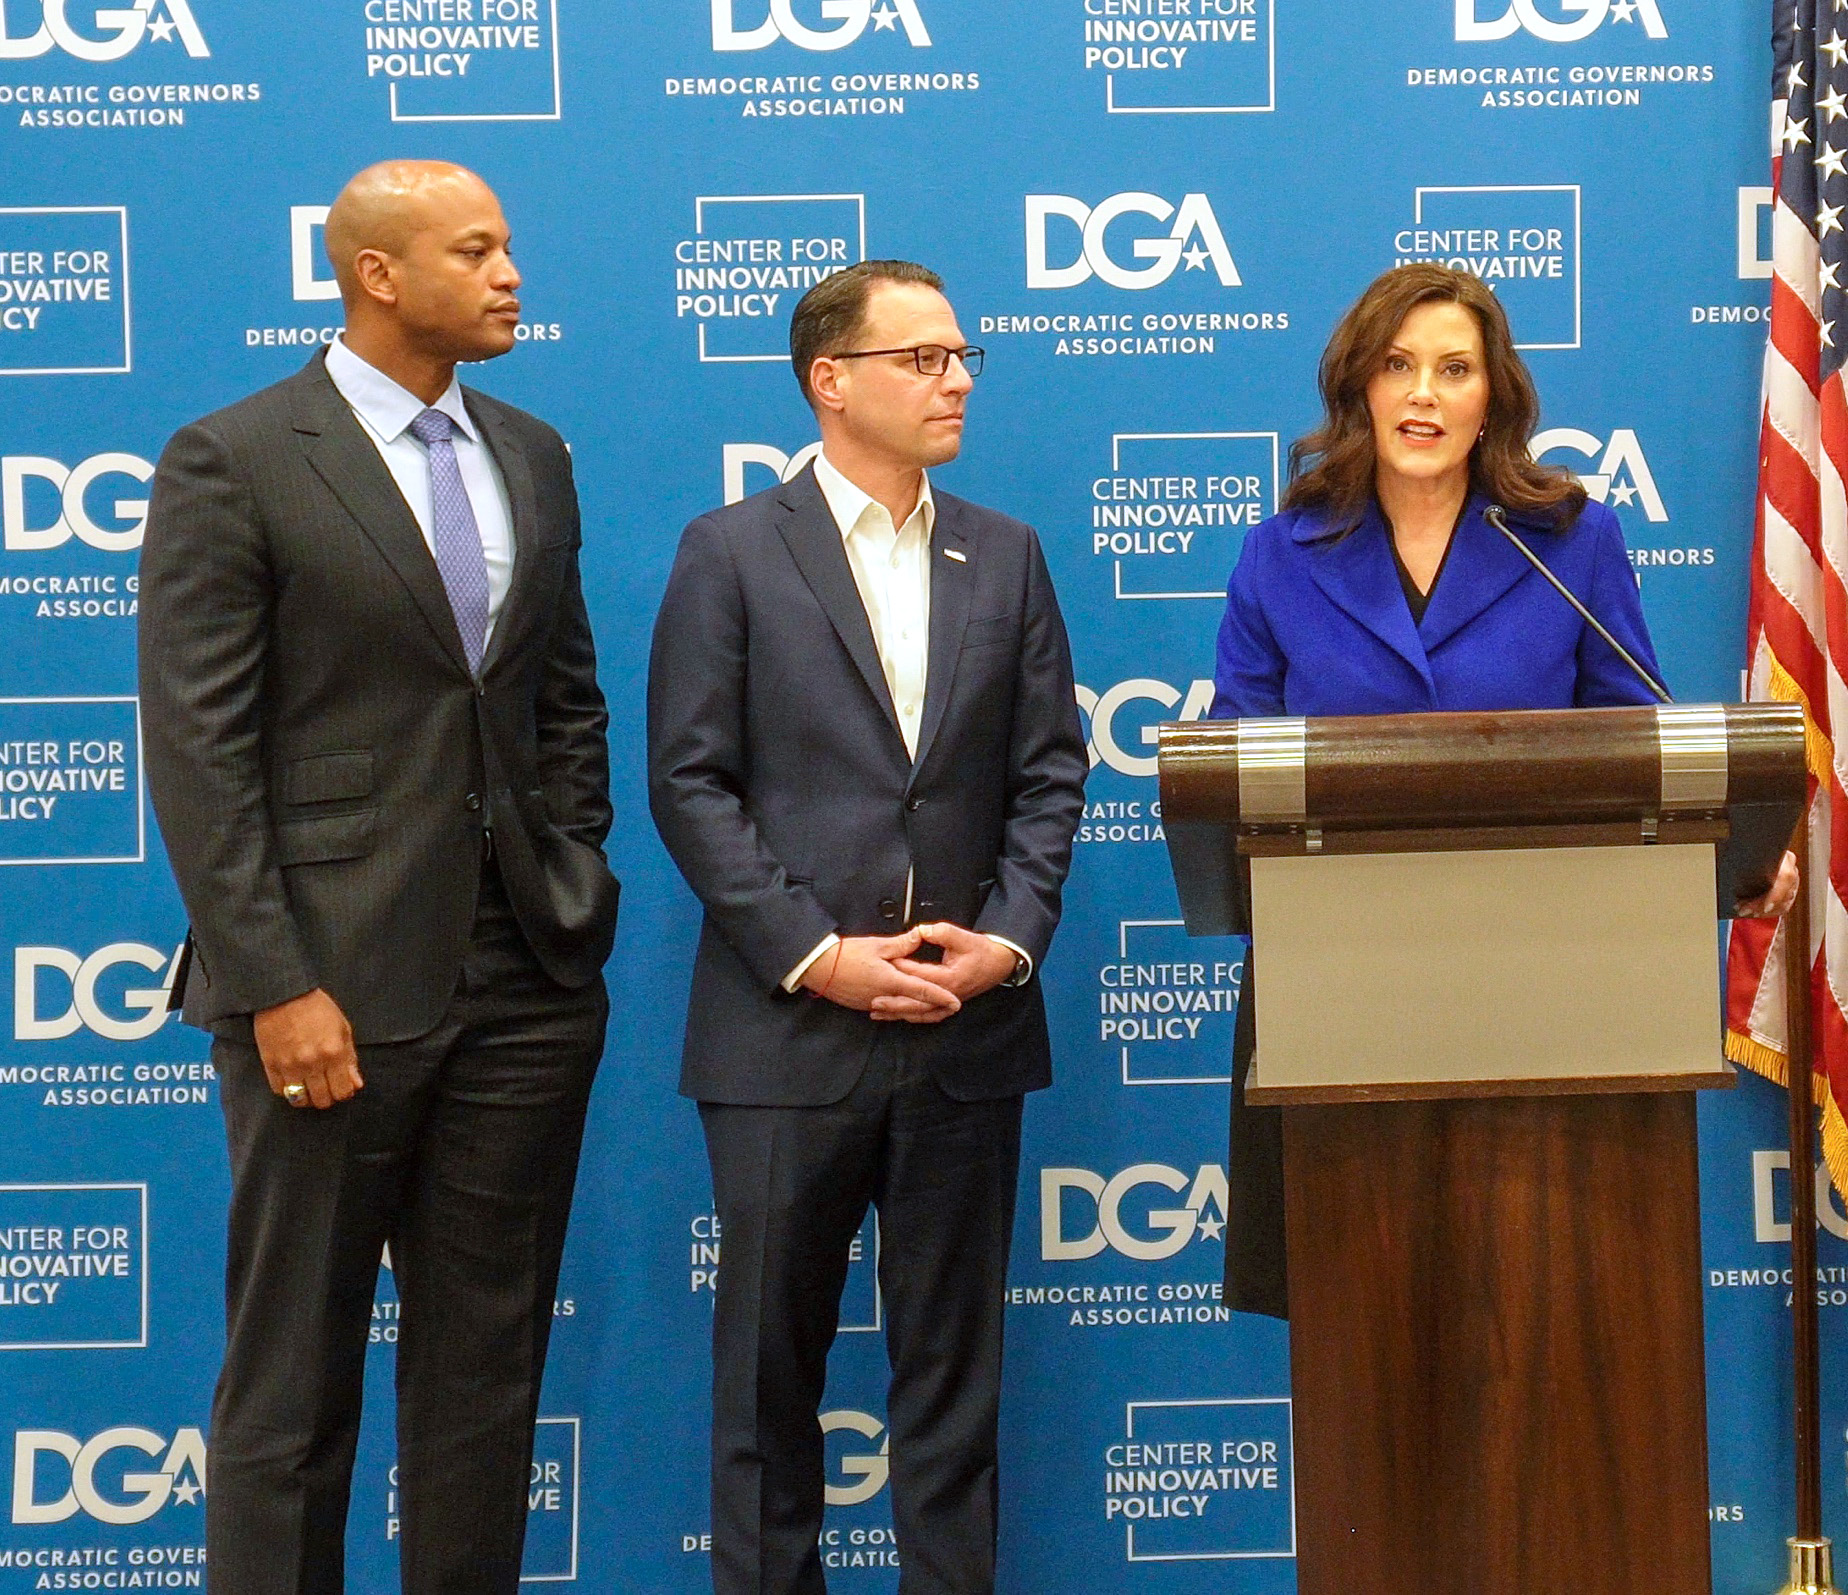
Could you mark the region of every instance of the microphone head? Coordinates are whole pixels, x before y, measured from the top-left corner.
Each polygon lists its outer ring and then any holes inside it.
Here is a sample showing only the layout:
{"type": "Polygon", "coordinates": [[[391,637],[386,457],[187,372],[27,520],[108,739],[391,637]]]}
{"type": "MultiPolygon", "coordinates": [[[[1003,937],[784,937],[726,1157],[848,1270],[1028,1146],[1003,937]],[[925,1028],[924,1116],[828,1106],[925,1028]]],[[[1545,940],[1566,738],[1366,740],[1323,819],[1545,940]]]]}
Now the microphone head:
{"type": "Polygon", "coordinates": [[[1499,529],[1506,530],[1505,521],[1505,512],[1502,506],[1498,504],[1490,504],[1484,508],[1484,519],[1499,529]]]}

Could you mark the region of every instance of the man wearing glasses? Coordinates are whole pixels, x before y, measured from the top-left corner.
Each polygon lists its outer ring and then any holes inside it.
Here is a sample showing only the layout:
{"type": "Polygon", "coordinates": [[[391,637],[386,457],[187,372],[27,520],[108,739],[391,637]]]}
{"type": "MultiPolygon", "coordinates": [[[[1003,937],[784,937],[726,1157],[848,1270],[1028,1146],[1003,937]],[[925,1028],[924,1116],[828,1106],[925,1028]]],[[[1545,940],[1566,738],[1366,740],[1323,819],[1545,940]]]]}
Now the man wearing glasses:
{"type": "Polygon", "coordinates": [[[1050,1084],[1050,1050],[1038,972],[1056,925],[1087,768],[1066,634],[1037,538],[1024,524],[934,490],[927,471],[956,458],[981,349],[968,348],[936,274],[907,262],[873,261],[823,280],[796,307],[789,336],[796,375],[818,419],[823,451],[795,481],[697,519],[686,529],[656,623],[649,684],[650,800],[663,840],[706,910],[689,1001],[681,1090],[700,1103],[723,1239],[714,1328],[712,1566],[717,1595],[811,1595],[826,1588],[817,1542],[824,1506],[823,1443],[817,1420],[851,1249],[870,1205],[878,1211],[878,1268],[892,1371],[889,1420],[892,1503],[906,1595],[981,1595],[994,1589],[1003,1290],[1013,1221],[1023,1093],[1050,1084]]]}

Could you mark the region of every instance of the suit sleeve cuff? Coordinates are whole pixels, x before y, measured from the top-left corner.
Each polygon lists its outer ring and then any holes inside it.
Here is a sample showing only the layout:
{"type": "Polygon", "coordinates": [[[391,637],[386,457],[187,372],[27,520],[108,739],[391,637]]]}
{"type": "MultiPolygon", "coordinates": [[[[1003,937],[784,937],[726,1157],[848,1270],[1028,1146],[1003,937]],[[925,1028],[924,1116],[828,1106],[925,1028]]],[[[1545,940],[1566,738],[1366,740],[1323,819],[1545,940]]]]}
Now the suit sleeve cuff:
{"type": "Polygon", "coordinates": [[[799,988],[803,978],[816,961],[825,953],[841,943],[841,937],[836,933],[831,932],[794,967],[781,983],[783,991],[793,994],[799,988]]]}
{"type": "Polygon", "coordinates": [[[1018,961],[1015,974],[1002,984],[1015,987],[1023,986],[1031,980],[1034,972],[1034,962],[1031,956],[1026,950],[1007,938],[991,932],[985,932],[989,939],[1013,953],[1018,961]]]}

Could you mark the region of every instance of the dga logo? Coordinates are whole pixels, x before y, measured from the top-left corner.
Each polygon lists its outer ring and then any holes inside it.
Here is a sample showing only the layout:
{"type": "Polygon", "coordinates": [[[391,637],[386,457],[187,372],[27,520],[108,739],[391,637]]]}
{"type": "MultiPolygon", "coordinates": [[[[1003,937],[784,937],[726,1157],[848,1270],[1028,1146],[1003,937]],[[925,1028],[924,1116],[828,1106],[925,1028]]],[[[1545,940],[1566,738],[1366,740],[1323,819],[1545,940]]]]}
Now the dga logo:
{"type": "Polygon", "coordinates": [[[1105,1524],[1124,1526],[1126,1559],[1132,1562],[1281,1559],[1296,1555],[1291,1400],[1285,1397],[1137,1401],[1126,1403],[1123,1440],[1109,1444],[1103,1454],[1103,1503],[1105,1524]]]}
{"type": "Polygon", "coordinates": [[[126,373],[132,366],[128,280],[128,214],[124,207],[0,207],[0,376],[126,373]]]}
{"type": "Polygon", "coordinates": [[[1737,274],[1740,280],[1768,280],[1774,275],[1774,262],[1769,245],[1775,194],[1770,186],[1741,186],[1738,190],[1737,217],[1737,274]]]}
{"type": "Polygon", "coordinates": [[[1186,193],[1178,206],[1151,192],[1131,191],[1110,196],[1094,206],[1067,195],[1035,194],[1026,195],[1026,284],[1029,289],[1067,289],[1096,279],[1114,288],[1141,292],[1165,284],[1178,270],[1210,272],[1223,288],[1242,286],[1242,280],[1210,201],[1203,193],[1186,193]],[[1125,240],[1123,228],[1113,240],[1109,230],[1120,220],[1131,217],[1152,220],[1160,231],[1125,240]],[[1052,238],[1055,220],[1069,225],[1058,227],[1059,239],[1052,238]]]}
{"type": "MultiPolygon", "coordinates": [[[[837,1510],[868,1506],[880,1496],[890,1480],[889,1437],[881,1420],[863,1410],[837,1409],[819,1415],[826,1456],[825,1505],[837,1510]]],[[[837,1519],[824,1528],[819,1539],[822,1564],[828,1571],[898,1567],[895,1534],[889,1522],[841,1524],[837,1519]]]]}
{"type": "Polygon", "coordinates": [[[1548,50],[1500,54],[1485,61],[1483,53],[1467,50],[1443,64],[1411,65],[1405,74],[1408,88],[1458,88],[1475,92],[1478,108],[1544,110],[1640,107],[1651,85],[1709,86],[1719,80],[1714,62],[1664,61],[1653,47],[1670,36],[1658,0],[1455,0],[1454,39],[1464,45],[1508,43],[1572,46],[1600,34],[1598,51],[1564,55],[1548,50]]]}
{"type": "Polygon", "coordinates": [[[1413,224],[1393,233],[1393,266],[1431,260],[1479,276],[1495,290],[1509,317],[1519,349],[1578,349],[1581,339],[1581,188],[1577,185],[1508,185],[1504,186],[1420,187],[1415,192],[1413,224]]]}
{"type": "MultiPolygon", "coordinates": [[[[1754,1149],[1751,1155],[1754,1220],[1754,1238],[1758,1244],[1788,1245],[1792,1237],[1789,1183],[1790,1156],[1788,1150],[1754,1149]]],[[[1848,1211],[1833,1186],[1826,1163],[1818,1163],[1814,1177],[1814,1203],[1818,1227],[1841,1240],[1848,1240],[1848,1211]]]]}
{"type": "Polygon", "coordinates": [[[290,206],[290,249],[292,296],[296,302],[338,301],[340,295],[338,283],[331,275],[322,277],[318,271],[324,263],[321,251],[321,235],[332,207],[324,205],[290,206]]]}
{"type": "MultiPolygon", "coordinates": [[[[1739,281],[1769,281],[1774,275],[1775,264],[1772,245],[1776,195],[1770,186],[1748,185],[1737,189],[1736,238],[1736,276],[1739,281]]],[[[1691,312],[1692,324],[1761,324],[1770,320],[1769,304],[1761,300],[1751,303],[1693,305],[1691,312]]]]}
{"type": "Polygon", "coordinates": [[[836,52],[857,42],[870,25],[877,31],[901,32],[912,47],[930,47],[932,40],[916,0],[843,0],[810,0],[802,7],[826,26],[814,26],[797,16],[797,0],[768,0],[767,14],[753,25],[740,26],[737,20],[738,4],[762,13],[765,0],[711,0],[713,50],[720,52],[745,52],[763,49],[781,40],[812,52],[836,52]]]}
{"type": "Polygon", "coordinates": [[[786,325],[795,303],[812,285],[866,258],[865,196],[835,195],[702,196],[696,199],[694,234],[675,243],[675,315],[697,323],[699,361],[705,363],[783,363],[787,361],[786,325]]]}
{"type": "MultiPolygon", "coordinates": [[[[34,33],[23,35],[9,34],[6,5],[0,3],[0,61],[33,59],[56,49],[87,63],[105,63],[123,59],[147,40],[180,43],[189,57],[206,58],[212,54],[187,0],[134,0],[129,6],[100,4],[87,0],[40,0],[41,22],[34,33]]],[[[31,0],[14,0],[15,8],[29,9],[31,0]]]]}
{"type": "Polygon", "coordinates": [[[23,946],[15,949],[14,986],[14,1038],[19,1041],[59,1041],[85,1030],[105,1040],[127,1043],[145,1040],[170,1019],[167,1004],[179,962],[179,949],[171,953],[140,943],[119,941],[84,957],[63,947],[23,946]],[[151,974],[159,983],[146,984],[151,974]]]}
{"type": "Polygon", "coordinates": [[[390,117],[395,122],[535,121],[560,119],[562,113],[556,0],[354,0],[363,12],[366,76],[389,83],[390,117]]]}
{"type": "Polygon", "coordinates": [[[71,468],[54,459],[36,456],[0,456],[0,527],[7,552],[42,552],[61,548],[74,537],[89,548],[108,553],[129,553],[141,547],[148,505],[144,495],[123,496],[123,480],[145,485],[153,476],[153,465],[139,456],[118,452],[95,454],[71,468]],[[99,490],[93,505],[92,490],[107,480],[114,488],[99,490]],[[42,484],[42,494],[33,494],[32,483],[42,484]]]}
{"type": "Polygon", "coordinates": [[[1564,45],[1583,41],[1607,23],[1638,25],[1649,39],[1667,39],[1668,32],[1656,0],[1455,0],[1455,37],[1458,42],[1494,42],[1507,39],[1522,31],[1545,42],[1564,45]]]}
{"type": "Polygon", "coordinates": [[[1139,1261],[1158,1261],[1177,1256],[1191,1241],[1222,1240],[1229,1194],[1226,1170],[1222,1165],[1201,1165],[1191,1178],[1182,1171],[1166,1165],[1146,1163],[1131,1166],[1108,1179],[1089,1169],[1048,1167],[1041,1170],[1041,1256],[1044,1261],[1077,1261],[1096,1257],[1107,1249],[1139,1261]],[[1149,1192],[1185,1193],[1180,1206],[1152,1206],[1161,1200],[1149,1192]],[[1141,1215],[1132,1222],[1125,1217],[1125,1201],[1136,1192],[1129,1211],[1141,1215]],[[1067,1205],[1076,1213],[1076,1234],[1069,1232],[1067,1205]]]}
{"type": "Polygon", "coordinates": [[[839,1476],[828,1480],[825,1488],[826,1504],[835,1507],[849,1507],[864,1504],[884,1489],[889,1479],[889,1437],[882,1438],[886,1428],[880,1420],[862,1411],[843,1409],[822,1413],[819,1422],[824,1439],[839,1433],[847,1442],[840,1454],[832,1457],[831,1471],[839,1476]],[[864,1443],[878,1442],[876,1451],[864,1443]]]}
{"type": "Polygon", "coordinates": [[[147,1346],[148,1273],[147,1185],[143,1183],[0,1185],[0,1351],[138,1348],[147,1346]]]}
{"type": "Polygon", "coordinates": [[[1214,698],[1214,682],[1209,679],[1195,679],[1185,691],[1155,678],[1132,678],[1115,684],[1100,693],[1081,684],[1075,689],[1080,710],[1090,721],[1088,749],[1092,769],[1101,763],[1121,775],[1153,779],[1157,774],[1158,725],[1165,720],[1192,721],[1207,717],[1214,698]],[[1137,743],[1152,750],[1145,755],[1129,751],[1137,743]]]}
{"type": "Polygon", "coordinates": [[[1664,523],[1670,518],[1635,431],[1623,427],[1612,431],[1607,441],[1578,428],[1562,427],[1544,430],[1531,440],[1530,452],[1537,461],[1564,450],[1594,465],[1589,471],[1563,459],[1553,459],[1548,463],[1568,465],[1594,501],[1624,507],[1639,504],[1649,523],[1664,523]]]}
{"type": "Polygon", "coordinates": [[[723,503],[727,505],[738,503],[758,489],[750,484],[749,468],[760,467],[774,474],[774,482],[759,482],[759,487],[791,482],[820,454],[822,445],[818,440],[789,455],[772,445],[745,443],[730,443],[723,445],[722,470],[723,503]]]}
{"type": "Polygon", "coordinates": [[[1120,5],[1092,1],[1083,8],[1083,64],[1086,71],[1104,73],[1106,110],[1113,114],[1230,114],[1274,111],[1276,77],[1275,0],[1182,0],[1181,4],[1120,5]]]}
{"type": "Polygon", "coordinates": [[[15,1526],[56,1524],[81,1515],[103,1524],[127,1526],[146,1522],[172,1503],[195,1507],[206,1493],[207,1449],[199,1428],[180,1428],[170,1441],[147,1427],[123,1426],[106,1429],[87,1440],[53,1429],[16,1431],[12,1496],[12,1521],[15,1526]]]}

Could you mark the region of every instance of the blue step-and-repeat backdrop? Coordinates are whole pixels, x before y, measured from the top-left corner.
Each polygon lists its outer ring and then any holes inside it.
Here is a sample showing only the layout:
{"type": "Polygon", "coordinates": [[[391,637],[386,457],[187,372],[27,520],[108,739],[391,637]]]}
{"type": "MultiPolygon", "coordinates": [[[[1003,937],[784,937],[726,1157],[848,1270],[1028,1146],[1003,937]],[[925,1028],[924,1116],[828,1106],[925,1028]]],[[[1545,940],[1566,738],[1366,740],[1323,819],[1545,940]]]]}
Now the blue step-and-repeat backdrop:
{"type": "MultiPolygon", "coordinates": [[[[1293,1478],[1286,1331],[1222,1308],[1226,1081],[1243,946],[1184,937],[1163,847],[1151,727],[1204,713],[1222,589],[1246,529],[1274,509],[1288,443],[1315,419],[1315,361],[1339,312],[1378,270],[1437,257],[1483,274],[1503,296],[1545,399],[1535,453],[1573,469],[1622,518],[1670,685],[1688,700],[1738,696],[1769,251],[1766,0],[648,0],[0,0],[0,867],[0,1160],[0,1590],[200,1588],[227,1164],[206,1040],[163,1014],[183,917],[144,793],[134,667],[136,572],[152,460],[178,425],[296,370],[340,323],[320,236],[326,206],[352,170],[391,154],[456,158],[502,193],[527,281],[521,345],[478,380],[555,423],[574,447],[586,518],[585,574],[612,712],[623,927],[609,975],[616,1001],[562,1283],[530,1495],[529,1580],[608,1592],[693,1592],[706,1584],[707,1339],[720,1246],[695,1113],[672,1090],[696,909],[653,836],[642,794],[642,684],[648,628],[683,523],[802,468],[815,435],[783,355],[789,310],[817,276],[872,254],[934,263],[987,361],[964,455],[941,480],[1039,527],[1072,631],[1094,764],[1064,928],[1047,967],[1060,1081],[1030,1103],[1008,1318],[1002,1580],[1007,1591],[1283,1592],[1293,1587],[1293,1478]]],[[[1781,1577],[1788,1529],[1788,1170],[1778,1091],[1752,1078],[1701,1105],[1716,1588],[1755,1595],[1781,1577]]],[[[831,1588],[895,1589],[872,1223],[851,1276],[827,1402],[831,1588]]],[[[390,1392],[397,1301],[382,1271],[351,1527],[354,1590],[396,1588],[390,1392]]],[[[1822,1203],[1825,1360],[1839,1369],[1848,1314],[1848,1212],[1822,1203]]],[[[1843,1386],[1826,1396],[1828,1512],[1845,1529],[1843,1386]]]]}

